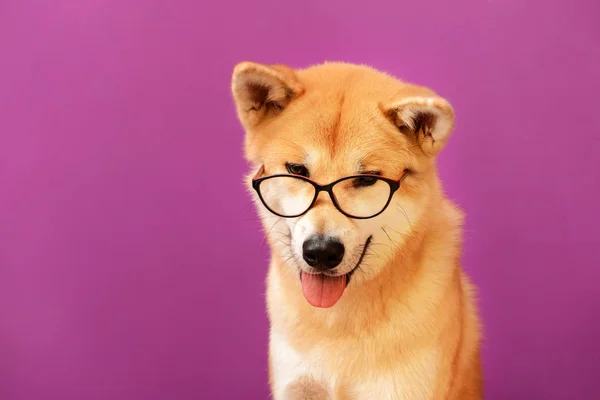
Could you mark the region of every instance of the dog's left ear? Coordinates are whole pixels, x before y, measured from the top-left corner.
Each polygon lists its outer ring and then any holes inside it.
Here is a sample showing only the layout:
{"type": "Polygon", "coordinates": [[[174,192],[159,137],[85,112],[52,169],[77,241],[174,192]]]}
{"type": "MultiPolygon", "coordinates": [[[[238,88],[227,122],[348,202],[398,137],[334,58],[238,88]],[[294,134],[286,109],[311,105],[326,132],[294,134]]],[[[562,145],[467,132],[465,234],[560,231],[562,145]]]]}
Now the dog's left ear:
{"type": "Polygon", "coordinates": [[[454,127],[455,118],[453,109],[448,101],[426,88],[410,86],[389,103],[382,105],[382,111],[398,128],[401,132],[417,142],[423,152],[431,156],[436,155],[445,145],[454,127]]]}
{"type": "Polygon", "coordinates": [[[275,116],[285,109],[292,100],[302,94],[304,90],[294,73],[293,69],[283,65],[266,65],[249,62],[242,62],[235,66],[232,78],[232,91],[240,120],[246,129],[257,125],[267,118],[275,116]]]}

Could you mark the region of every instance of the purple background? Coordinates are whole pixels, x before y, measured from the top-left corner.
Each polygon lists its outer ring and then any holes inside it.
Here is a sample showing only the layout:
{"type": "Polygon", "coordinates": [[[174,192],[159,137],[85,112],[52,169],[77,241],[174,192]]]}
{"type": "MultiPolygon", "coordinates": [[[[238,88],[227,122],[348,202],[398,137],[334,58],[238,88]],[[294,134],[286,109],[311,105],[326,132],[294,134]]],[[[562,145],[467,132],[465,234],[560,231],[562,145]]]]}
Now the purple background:
{"type": "Polygon", "coordinates": [[[242,135],[229,92],[230,72],[237,61],[282,62],[299,67],[331,59],[370,64],[409,80],[433,87],[455,104],[458,120],[455,135],[439,161],[448,193],[468,211],[464,265],[480,289],[482,315],[486,325],[484,353],[487,399],[592,399],[600,393],[600,335],[599,176],[600,4],[597,0],[379,1],[362,2],[307,0],[296,2],[179,0],[164,1],[134,0],[42,1],[0,1],[0,399],[267,399],[266,324],[263,292],[268,253],[241,179],[247,168],[242,157],[242,135]]]}

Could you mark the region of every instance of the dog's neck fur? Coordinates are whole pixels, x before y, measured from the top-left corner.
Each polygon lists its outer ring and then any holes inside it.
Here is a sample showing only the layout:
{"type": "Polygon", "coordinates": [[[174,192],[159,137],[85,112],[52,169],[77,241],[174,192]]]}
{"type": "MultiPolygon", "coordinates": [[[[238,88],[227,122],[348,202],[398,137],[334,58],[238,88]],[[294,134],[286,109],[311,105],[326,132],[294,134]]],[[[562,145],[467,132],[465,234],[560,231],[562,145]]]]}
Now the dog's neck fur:
{"type": "MultiPolygon", "coordinates": [[[[268,308],[273,329],[277,329],[280,324],[286,327],[285,331],[305,337],[317,332],[330,332],[331,337],[354,335],[364,338],[369,332],[381,329],[393,332],[393,340],[402,341],[404,345],[423,330],[434,329],[425,325],[424,321],[431,321],[431,314],[436,312],[437,304],[455,299],[459,308],[461,293],[449,293],[453,288],[460,287],[451,283],[461,279],[459,270],[460,242],[462,215],[449,200],[444,200],[442,209],[431,208],[418,222],[412,233],[394,253],[379,274],[371,280],[349,285],[339,302],[332,309],[317,309],[308,304],[302,294],[297,271],[285,264],[277,254],[273,255],[268,279],[273,283],[272,288],[267,294],[268,308]],[[393,307],[403,309],[405,318],[393,321],[386,320],[387,310],[393,307]],[[434,246],[442,249],[443,258],[427,259],[423,248],[434,246]],[[422,302],[424,293],[445,293],[437,298],[430,297],[427,305],[422,302]],[[439,286],[449,288],[443,292],[439,290],[439,286]],[[435,286],[435,290],[427,289],[435,286]]],[[[443,196],[441,186],[437,185],[433,190],[432,196],[443,196]]],[[[431,204],[440,204],[439,198],[431,204]]]]}

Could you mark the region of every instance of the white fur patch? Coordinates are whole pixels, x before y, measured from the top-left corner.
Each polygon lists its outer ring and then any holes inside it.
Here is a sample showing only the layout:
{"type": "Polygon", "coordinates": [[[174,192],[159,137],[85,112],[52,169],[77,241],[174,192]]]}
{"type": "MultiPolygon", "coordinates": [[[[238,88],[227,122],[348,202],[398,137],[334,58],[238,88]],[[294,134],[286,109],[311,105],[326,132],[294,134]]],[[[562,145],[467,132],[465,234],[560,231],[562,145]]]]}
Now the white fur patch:
{"type": "MultiPolygon", "coordinates": [[[[287,387],[301,378],[312,378],[318,381],[327,382],[331,382],[331,378],[327,379],[318,366],[319,362],[312,362],[305,356],[303,357],[291,348],[283,335],[278,334],[272,330],[270,334],[270,354],[272,362],[272,371],[274,387],[274,400],[284,400],[284,393],[287,387]]],[[[331,390],[331,388],[326,389],[331,390]]]]}

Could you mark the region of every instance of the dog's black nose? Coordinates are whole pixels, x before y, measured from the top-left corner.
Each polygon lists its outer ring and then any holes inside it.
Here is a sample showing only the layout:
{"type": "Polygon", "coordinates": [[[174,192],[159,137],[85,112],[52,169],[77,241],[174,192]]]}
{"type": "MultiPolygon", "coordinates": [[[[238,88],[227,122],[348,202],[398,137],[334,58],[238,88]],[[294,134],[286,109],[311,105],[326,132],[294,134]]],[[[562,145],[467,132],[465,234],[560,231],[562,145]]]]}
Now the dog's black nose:
{"type": "Polygon", "coordinates": [[[309,237],[303,244],[303,258],[308,265],[317,269],[326,270],[332,269],[339,265],[343,258],[345,249],[343,244],[339,240],[325,236],[318,235],[309,237]]]}

